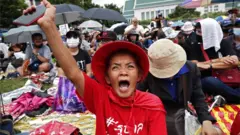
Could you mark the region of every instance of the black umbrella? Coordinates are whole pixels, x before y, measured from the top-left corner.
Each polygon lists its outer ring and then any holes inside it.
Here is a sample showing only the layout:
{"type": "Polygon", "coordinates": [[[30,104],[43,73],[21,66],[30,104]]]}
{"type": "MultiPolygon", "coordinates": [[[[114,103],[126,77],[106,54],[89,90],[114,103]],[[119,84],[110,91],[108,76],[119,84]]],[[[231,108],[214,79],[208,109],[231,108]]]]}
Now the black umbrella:
{"type": "Polygon", "coordinates": [[[118,12],[114,10],[101,8],[91,8],[84,12],[83,16],[84,18],[95,19],[103,20],[114,21],[123,22],[127,22],[127,20],[118,12]]]}
{"type": "Polygon", "coordinates": [[[76,5],[70,4],[58,4],[60,5],[55,5],[56,9],[56,18],[55,23],[57,24],[61,24],[70,23],[81,19],[81,15],[86,11],[84,9],[76,5]]]}
{"type": "Polygon", "coordinates": [[[109,30],[113,31],[117,34],[121,34],[120,35],[124,34],[125,28],[129,25],[125,23],[118,23],[113,25],[112,25],[110,29],[109,30]]]}

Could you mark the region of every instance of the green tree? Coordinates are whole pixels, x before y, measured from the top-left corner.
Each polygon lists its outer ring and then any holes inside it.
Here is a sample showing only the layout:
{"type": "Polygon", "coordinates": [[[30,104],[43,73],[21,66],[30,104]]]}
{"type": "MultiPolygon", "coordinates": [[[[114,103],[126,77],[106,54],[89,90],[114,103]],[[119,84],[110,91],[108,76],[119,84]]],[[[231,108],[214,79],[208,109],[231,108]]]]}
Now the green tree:
{"type": "Polygon", "coordinates": [[[0,0],[0,28],[9,28],[14,27],[13,23],[12,23],[14,19],[15,19],[22,15],[22,12],[27,6],[24,1],[25,0],[0,0]]]}
{"type": "Polygon", "coordinates": [[[200,17],[200,12],[196,11],[194,10],[196,9],[188,9],[178,6],[176,7],[174,12],[168,15],[168,19],[171,20],[188,20],[198,18],[200,17]]]}
{"type": "Polygon", "coordinates": [[[53,4],[64,4],[64,3],[77,5],[86,10],[90,8],[97,7],[101,7],[99,5],[92,3],[92,0],[48,0],[53,4]]]}
{"type": "Polygon", "coordinates": [[[105,4],[104,6],[105,8],[114,10],[120,12],[118,13],[122,13],[120,8],[115,4],[111,3],[112,4],[105,4]]]}
{"type": "Polygon", "coordinates": [[[202,15],[201,18],[207,18],[207,17],[211,18],[215,18],[219,16],[223,16],[228,14],[225,12],[209,12],[209,13],[202,15]]]}

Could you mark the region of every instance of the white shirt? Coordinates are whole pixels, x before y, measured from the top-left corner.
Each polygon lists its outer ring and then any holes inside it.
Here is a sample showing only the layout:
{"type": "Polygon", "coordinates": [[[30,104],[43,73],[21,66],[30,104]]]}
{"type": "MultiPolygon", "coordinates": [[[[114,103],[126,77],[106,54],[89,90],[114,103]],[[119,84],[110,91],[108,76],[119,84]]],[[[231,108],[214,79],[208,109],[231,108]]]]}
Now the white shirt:
{"type": "MultiPolygon", "coordinates": [[[[143,26],[139,25],[136,26],[138,27],[134,30],[140,35],[144,32],[144,30],[143,26]]],[[[126,32],[130,30],[134,27],[133,25],[129,25],[129,26],[125,28],[125,32],[126,32]]]]}

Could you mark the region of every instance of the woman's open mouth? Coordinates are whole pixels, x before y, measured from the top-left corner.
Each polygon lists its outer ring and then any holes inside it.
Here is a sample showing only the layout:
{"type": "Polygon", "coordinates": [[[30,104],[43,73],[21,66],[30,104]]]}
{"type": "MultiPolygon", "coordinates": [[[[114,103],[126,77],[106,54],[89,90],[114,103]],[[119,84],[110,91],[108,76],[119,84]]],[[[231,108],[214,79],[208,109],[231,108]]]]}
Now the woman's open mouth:
{"type": "Polygon", "coordinates": [[[124,93],[127,92],[130,84],[129,81],[125,80],[121,80],[120,82],[119,80],[119,88],[120,92],[124,93]]]}

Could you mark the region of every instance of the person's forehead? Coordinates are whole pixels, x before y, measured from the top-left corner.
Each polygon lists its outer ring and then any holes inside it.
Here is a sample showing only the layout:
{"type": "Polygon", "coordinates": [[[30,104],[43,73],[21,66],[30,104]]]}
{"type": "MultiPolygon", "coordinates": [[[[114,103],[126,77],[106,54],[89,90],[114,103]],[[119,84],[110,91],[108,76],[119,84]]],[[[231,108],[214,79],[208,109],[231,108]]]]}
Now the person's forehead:
{"type": "Polygon", "coordinates": [[[127,54],[120,53],[118,54],[116,54],[111,57],[110,62],[111,64],[118,63],[127,63],[131,62],[135,64],[136,62],[135,63],[135,59],[132,55],[125,53],[127,54]]]}

